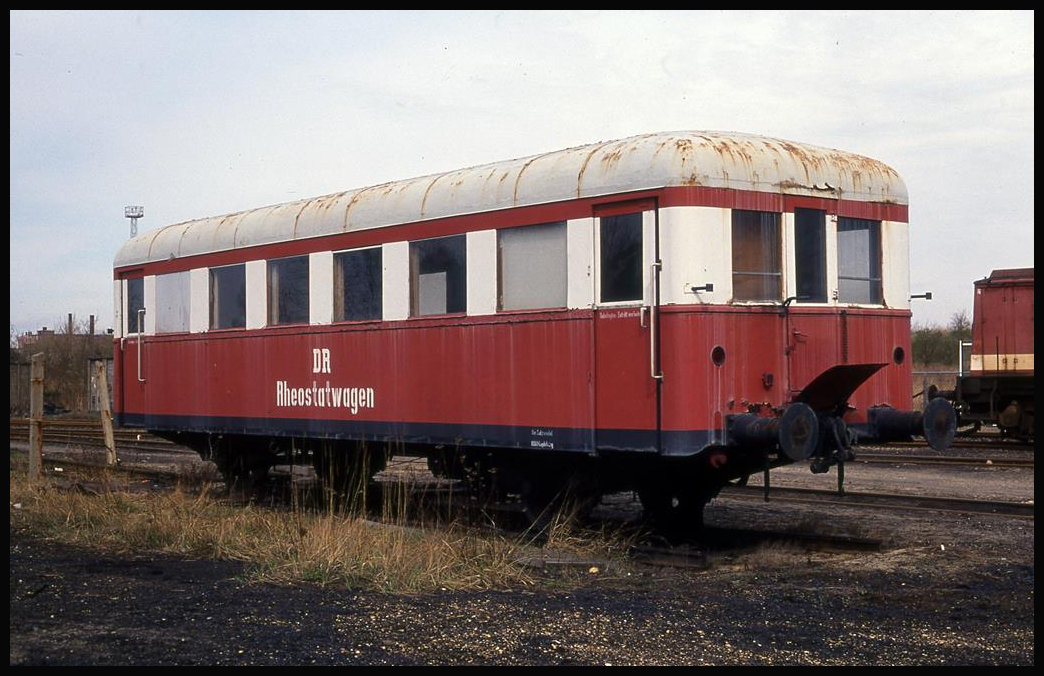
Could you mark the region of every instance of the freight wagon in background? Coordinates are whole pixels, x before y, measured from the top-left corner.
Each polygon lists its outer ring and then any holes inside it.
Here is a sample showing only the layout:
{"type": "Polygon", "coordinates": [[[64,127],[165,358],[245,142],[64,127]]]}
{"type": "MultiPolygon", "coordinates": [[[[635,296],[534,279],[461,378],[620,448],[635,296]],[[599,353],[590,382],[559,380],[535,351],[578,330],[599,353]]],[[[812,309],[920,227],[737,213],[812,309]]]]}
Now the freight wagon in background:
{"type": "Polygon", "coordinates": [[[804,461],[816,473],[851,459],[854,444],[920,437],[937,449],[952,441],[956,416],[947,399],[932,400],[924,411],[911,411],[908,205],[905,184],[895,171],[877,160],[838,150],[747,134],[683,131],[609,141],[163,227],[129,240],[115,258],[114,284],[117,318],[115,408],[119,424],[141,426],[213,457],[231,481],[254,482],[290,452],[309,457],[334,490],[379,471],[391,453],[426,457],[433,473],[462,480],[477,500],[516,501],[534,521],[568,495],[585,508],[609,492],[635,490],[653,521],[667,530],[699,526],[704,506],[724,485],[782,465],[804,461]]]}
{"type": "Polygon", "coordinates": [[[975,432],[986,426],[995,426],[1005,436],[1034,439],[1034,268],[995,269],[988,277],[974,282],[974,290],[971,344],[962,346],[962,353],[970,347],[967,366],[963,358],[954,391],[930,392],[929,396],[942,396],[952,401],[958,413],[958,423],[963,432],[975,432]]]}

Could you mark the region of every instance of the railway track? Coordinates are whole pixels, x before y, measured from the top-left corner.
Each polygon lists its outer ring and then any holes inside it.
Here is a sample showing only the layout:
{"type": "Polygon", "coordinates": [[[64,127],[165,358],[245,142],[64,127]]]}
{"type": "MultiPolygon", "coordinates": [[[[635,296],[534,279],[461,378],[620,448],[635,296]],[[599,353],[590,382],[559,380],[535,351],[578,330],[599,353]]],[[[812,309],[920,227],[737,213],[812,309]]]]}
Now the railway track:
{"type": "Polygon", "coordinates": [[[872,507],[886,507],[891,509],[940,511],[1034,518],[1034,502],[1015,502],[887,493],[855,492],[787,487],[771,487],[767,493],[762,486],[727,486],[722,490],[721,495],[743,499],[809,503],[837,506],[872,507]]]}
{"type": "MultiPolygon", "coordinates": [[[[1030,450],[1034,449],[1034,442],[1001,436],[994,433],[980,433],[972,435],[955,437],[950,446],[951,449],[972,448],[999,448],[1017,450],[1017,449],[1030,450]]],[[[924,447],[924,441],[893,441],[888,444],[898,448],[910,447],[924,447]]]]}
{"type": "Polygon", "coordinates": [[[964,466],[987,466],[1029,468],[1034,468],[1034,457],[1018,458],[986,455],[982,456],[937,456],[890,453],[866,453],[856,451],[855,462],[880,464],[878,463],[892,464],[901,463],[906,464],[964,466]]]}
{"type": "MultiPolygon", "coordinates": [[[[745,549],[769,543],[800,547],[809,551],[832,552],[878,551],[883,547],[880,539],[809,532],[795,532],[708,527],[693,539],[687,539],[670,544],[656,539],[637,542],[628,549],[627,556],[636,562],[647,566],[684,569],[707,569],[709,551],[745,549]]],[[[423,464],[415,458],[394,458],[390,464],[391,474],[379,477],[375,486],[395,486],[398,491],[405,485],[411,502],[417,505],[428,504],[427,508],[421,507],[419,511],[430,511],[432,505],[438,505],[449,517],[465,515],[476,523],[488,522],[489,513],[468,505],[467,493],[457,483],[417,477],[417,468],[423,464]]],[[[186,478],[183,470],[130,463],[109,467],[102,462],[62,457],[48,457],[46,465],[47,473],[62,474],[79,491],[99,494],[115,489],[116,483],[98,477],[96,471],[126,477],[148,477],[165,481],[186,478]],[[76,477],[77,470],[88,470],[86,474],[76,477]]],[[[317,486],[309,468],[280,466],[274,474],[269,497],[281,491],[275,484],[281,484],[284,500],[270,502],[273,507],[284,508],[291,502],[284,497],[293,477],[301,490],[308,490],[317,486]]],[[[522,563],[542,569],[606,566],[602,559],[581,560],[571,556],[546,556],[522,563]]],[[[523,520],[502,520],[504,515],[521,514],[517,506],[502,503],[493,510],[502,516],[497,521],[499,528],[525,530],[523,520]]],[[[255,496],[231,494],[227,497],[235,504],[254,504],[255,496]]],[[[416,519],[416,527],[431,526],[431,519],[416,519]]],[[[411,517],[399,516],[397,522],[414,523],[411,517]]],[[[620,495],[609,499],[626,502],[620,495]]],[[[592,523],[601,522],[596,516],[592,523]]]]}
{"type": "MultiPolygon", "coordinates": [[[[101,421],[73,421],[45,418],[42,422],[42,433],[45,443],[54,444],[78,444],[92,446],[104,446],[104,437],[101,421]]],[[[187,453],[194,452],[170,441],[150,434],[145,429],[135,428],[114,428],[113,432],[117,449],[138,450],[163,450],[173,453],[181,451],[187,453]]],[[[28,441],[29,437],[29,420],[25,418],[10,418],[10,440],[28,441]]]]}
{"type": "MultiPolygon", "coordinates": [[[[859,493],[771,486],[768,495],[768,500],[818,503],[849,506],[898,508],[909,510],[943,510],[953,512],[982,513],[1033,518],[1033,504],[889,494],[859,493]]],[[[149,434],[142,429],[116,428],[117,453],[124,452],[116,471],[134,473],[146,476],[167,477],[178,475],[178,462],[158,463],[154,462],[156,453],[173,457],[183,454],[198,458],[195,452],[149,434]],[[144,454],[151,462],[136,462],[136,454],[144,454]]],[[[890,452],[857,451],[855,462],[870,463],[1030,468],[1034,466],[1032,457],[1011,457],[988,452],[1000,448],[1013,448],[1005,445],[983,447],[984,454],[964,452],[958,455],[913,455],[894,450],[890,452]]],[[[460,489],[431,479],[423,459],[396,456],[378,479],[383,483],[404,482],[430,499],[435,494],[453,500],[461,493],[460,489]]],[[[43,430],[45,443],[53,445],[104,447],[100,422],[45,420],[43,430]]],[[[277,466],[272,473],[273,482],[289,485],[292,481],[304,487],[315,480],[310,467],[277,466]]],[[[763,486],[726,486],[721,495],[743,499],[766,499],[763,486]]],[[[11,418],[10,435],[12,440],[29,440],[28,419],[11,418]]],[[[97,460],[83,460],[67,456],[47,458],[49,464],[76,466],[105,466],[97,460]]]]}
{"type": "MultiPolygon", "coordinates": [[[[730,486],[723,488],[720,496],[745,500],[786,502],[869,508],[880,507],[910,511],[938,511],[1034,518],[1035,511],[1033,502],[1017,502],[902,494],[858,492],[773,486],[767,491],[760,485],[730,486]]],[[[404,486],[414,500],[448,504],[466,499],[466,492],[455,482],[442,481],[421,474],[427,470],[420,458],[393,458],[387,470],[377,477],[375,485],[383,487],[404,486]]],[[[270,479],[270,495],[284,492],[293,485],[304,491],[315,486],[315,478],[310,467],[281,465],[274,468],[270,479]]],[[[121,461],[119,465],[107,469],[120,473],[168,479],[186,474],[185,470],[173,465],[121,461]]],[[[47,456],[48,467],[64,467],[107,468],[102,461],[47,456]]],[[[518,507],[506,502],[495,507],[504,512],[518,511],[518,507]]],[[[207,473],[197,472],[196,478],[205,478],[207,473]]]]}

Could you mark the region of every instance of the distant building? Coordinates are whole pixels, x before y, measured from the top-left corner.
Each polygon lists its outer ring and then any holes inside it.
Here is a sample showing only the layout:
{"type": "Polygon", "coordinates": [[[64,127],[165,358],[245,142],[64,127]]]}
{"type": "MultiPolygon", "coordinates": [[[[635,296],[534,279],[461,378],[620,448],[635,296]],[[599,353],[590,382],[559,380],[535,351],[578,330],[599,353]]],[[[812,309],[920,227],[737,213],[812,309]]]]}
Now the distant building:
{"type": "Polygon", "coordinates": [[[17,337],[17,346],[19,350],[26,348],[36,343],[42,338],[46,338],[55,335],[53,330],[44,327],[35,333],[27,332],[17,337]]]}
{"type": "Polygon", "coordinates": [[[11,348],[10,387],[10,415],[27,415],[29,411],[29,363],[33,353],[44,353],[44,389],[45,411],[96,411],[100,409],[101,396],[95,379],[97,361],[107,362],[111,399],[111,382],[113,350],[112,330],[99,334],[95,333],[95,316],[91,315],[85,331],[77,333],[73,315],[69,314],[66,330],[60,333],[46,326],[35,332],[28,332],[16,337],[16,346],[11,348]]]}

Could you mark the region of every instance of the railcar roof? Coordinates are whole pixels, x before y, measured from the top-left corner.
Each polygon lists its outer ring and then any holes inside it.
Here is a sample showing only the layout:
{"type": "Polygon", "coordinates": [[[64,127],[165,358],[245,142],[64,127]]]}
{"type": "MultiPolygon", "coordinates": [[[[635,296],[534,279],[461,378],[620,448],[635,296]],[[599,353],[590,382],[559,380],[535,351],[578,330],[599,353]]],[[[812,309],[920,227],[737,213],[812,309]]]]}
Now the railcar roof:
{"type": "Polygon", "coordinates": [[[141,234],[125,243],[114,260],[117,268],[180,257],[420,221],[641,190],[678,186],[697,186],[798,195],[835,196],[839,188],[844,199],[895,204],[907,204],[906,185],[893,169],[879,161],[849,152],[749,134],[726,132],[679,131],[647,134],[393,182],[229,214],[173,224],[141,234]]]}
{"type": "Polygon", "coordinates": [[[992,271],[989,277],[976,281],[975,285],[988,285],[992,283],[999,284],[1009,284],[1019,282],[1026,282],[1032,284],[1034,280],[1034,268],[1014,268],[1012,269],[997,269],[992,271]]]}

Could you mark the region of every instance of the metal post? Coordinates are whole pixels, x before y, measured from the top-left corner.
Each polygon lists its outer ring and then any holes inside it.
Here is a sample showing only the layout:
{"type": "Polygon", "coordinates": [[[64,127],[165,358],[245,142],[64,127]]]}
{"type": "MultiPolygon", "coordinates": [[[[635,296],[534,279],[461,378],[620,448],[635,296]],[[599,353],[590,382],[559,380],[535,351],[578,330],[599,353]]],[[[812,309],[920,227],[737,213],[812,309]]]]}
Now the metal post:
{"type": "Polygon", "coordinates": [[[40,478],[42,467],[42,417],[43,405],[44,371],[43,353],[32,354],[31,361],[30,380],[29,459],[28,479],[31,484],[40,478]]]}
{"type": "Polygon", "coordinates": [[[144,213],[143,206],[125,206],[125,217],[130,219],[130,237],[134,238],[137,234],[137,219],[143,217],[144,213]]]}
{"type": "Polygon", "coordinates": [[[97,390],[100,394],[101,419],[107,455],[107,464],[111,466],[118,464],[117,458],[109,397],[109,391],[106,372],[106,365],[104,360],[97,360],[96,365],[96,376],[97,390]]]}

